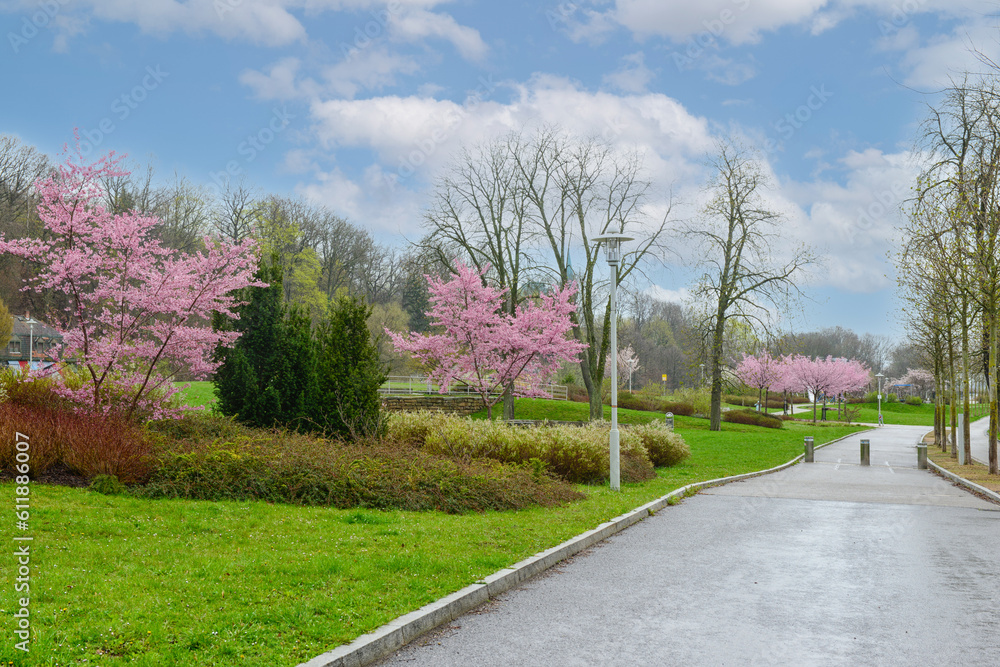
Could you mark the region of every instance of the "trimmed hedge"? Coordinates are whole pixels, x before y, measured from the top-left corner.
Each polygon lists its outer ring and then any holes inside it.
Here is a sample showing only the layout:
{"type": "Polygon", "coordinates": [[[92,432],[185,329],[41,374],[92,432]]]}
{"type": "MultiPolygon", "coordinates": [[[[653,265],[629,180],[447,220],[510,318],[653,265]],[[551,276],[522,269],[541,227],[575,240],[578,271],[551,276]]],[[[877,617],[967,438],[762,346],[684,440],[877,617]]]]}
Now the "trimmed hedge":
{"type": "Polygon", "coordinates": [[[730,410],[722,413],[722,420],[726,422],[767,427],[778,429],[783,428],[783,420],[779,418],[768,415],[751,410],[730,410]]]}
{"type": "Polygon", "coordinates": [[[618,407],[622,408],[663,413],[670,412],[675,415],[690,416],[694,414],[695,410],[693,403],[673,401],[661,398],[644,396],[639,394],[618,393],[618,407]]]}

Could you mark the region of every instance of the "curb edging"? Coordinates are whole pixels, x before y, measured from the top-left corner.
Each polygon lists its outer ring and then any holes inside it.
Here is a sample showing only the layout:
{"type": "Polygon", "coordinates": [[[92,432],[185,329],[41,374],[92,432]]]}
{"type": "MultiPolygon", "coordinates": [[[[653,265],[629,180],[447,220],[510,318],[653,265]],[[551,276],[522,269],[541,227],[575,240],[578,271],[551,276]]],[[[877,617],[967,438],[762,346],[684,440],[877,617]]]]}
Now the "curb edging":
{"type": "Polygon", "coordinates": [[[937,473],[953,482],[965,487],[977,493],[985,496],[995,502],[1000,503],[1000,494],[979,485],[955,474],[941,467],[928,458],[927,463],[928,467],[933,469],[937,473]]]}
{"type": "MultiPolygon", "coordinates": [[[[682,498],[694,491],[777,472],[795,465],[805,458],[803,453],[790,461],[769,469],[689,484],[604,523],[560,544],[498,571],[473,584],[397,618],[369,633],[300,664],[299,667],[363,667],[394,652],[423,634],[462,615],[566,559],[602,541],[652,515],[672,503],[677,498],[682,498]]],[[[814,447],[819,449],[864,432],[860,431],[814,447]]]]}

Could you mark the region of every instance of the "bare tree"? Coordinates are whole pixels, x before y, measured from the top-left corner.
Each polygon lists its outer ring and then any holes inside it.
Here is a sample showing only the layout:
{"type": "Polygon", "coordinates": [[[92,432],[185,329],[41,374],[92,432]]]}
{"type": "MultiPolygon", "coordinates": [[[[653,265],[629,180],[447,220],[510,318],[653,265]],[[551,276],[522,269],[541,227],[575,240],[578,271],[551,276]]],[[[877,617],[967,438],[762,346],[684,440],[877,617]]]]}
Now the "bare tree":
{"type": "MultiPolygon", "coordinates": [[[[525,193],[517,167],[518,157],[524,148],[524,141],[519,133],[511,134],[462,151],[450,170],[438,183],[433,202],[425,215],[426,237],[419,243],[422,247],[433,252],[445,270],[452,270],[453,258],[462,257],[480,272],[489,267],[489,276],[498,288],[508,290],[504,307],[507,312],[514,313],[521,300],[526,281],[526,268],[531,264],[530,245],[532,234],[525,193]]],[[[503,413],[508,420],[513,417],[513,395],[510,386],[505,389],[503,413]]]]}
{"type": "Polygon", "coordinates": [[[214,204],[211,214],[211,223],[218,235],[223,239],[235,243],[239,243],[252,235],[253,229],[254,214],[256,207],[256,192],[246,184],[245,180],[241,178],[238,182],[227,181],[214,204]]]}
{"type": "Polygon", "coordinates": [[[192,252],[200,249],[203,244],[203,238],[209,227],[211,215],[211,208],[205,191],[197,187],[185,178],[175,174],[174,182],[170,185],[159,189],[157,193],[156,212],[160,221],[155,228],[155,232],[165,246],[184,252],[192,252]]]}
{"type": "Polygon", "coordinates": [[[778,242],[778,225],[781,216],[765,206],[761,195],[768,182],[752,151],[732,141],[720,141],[712,165],[716,173],[709,186],[712,195],[700,224],[688,228],[686,235],[700,244],[704,258],[698,265],[705,269],[695,293],[712,306],[704,320],[711,384],[710,430],[721,429],[721,414],[723,343],[727,322],[733,318],[769,329],[768,305],[781,309],[786,306],[790,298],[801,294],[794,277],[816,260],[812,252],[805,246],[792,250],[789,258],[776,261],[774,249],[784,244],[778,242]]]}
{"type": "Polygon", "coordinates": [[[624,250],[613,279],[622,284],[641,272],[645,262],[664,255],[664,238],[671,209],[669,203],[661,217],[651,219],[644,209],[651,196],[651,183],[643,177],[642,159],[638,154],[618,151],[601,139],[576,140],[550,128],[539,131],[517,156],[517,171],[526,193],[533,231],[547,248],[549,259],[538,259],[538,269],[553,277],[561,286],[573,280],[577,283],[579,308],[574,316],[574,336],[588,346],[581,355],[580,370],[589,398],[591,419],[602,419],[604,370],[610,342],[610,300],[606,281],[601,278],[601,268],[604,264],[600,243],[593,239],[607,233],[632,233],[638,240],[624,250]],[[574,253],[577,259],[575,267],[572,260],[574,253]]]}

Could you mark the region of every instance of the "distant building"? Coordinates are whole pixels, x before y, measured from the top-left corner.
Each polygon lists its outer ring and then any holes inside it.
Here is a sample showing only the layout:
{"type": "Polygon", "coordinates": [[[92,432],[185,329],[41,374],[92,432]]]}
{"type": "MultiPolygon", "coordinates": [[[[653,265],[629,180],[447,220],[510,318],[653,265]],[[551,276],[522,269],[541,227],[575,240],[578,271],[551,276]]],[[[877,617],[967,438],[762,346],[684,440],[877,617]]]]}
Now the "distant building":
{"type": "Polygon", "coordinates": [[[16,368],[27,368],[30,361],[32,369],[44,368],[57,361],[53,354],[53,348],[62,344],[63,338],[61,334],[46,324],[26,316],[14,316],[12,336],[7,344],[0,352],[0,366],[10,366],[16,368]]]}

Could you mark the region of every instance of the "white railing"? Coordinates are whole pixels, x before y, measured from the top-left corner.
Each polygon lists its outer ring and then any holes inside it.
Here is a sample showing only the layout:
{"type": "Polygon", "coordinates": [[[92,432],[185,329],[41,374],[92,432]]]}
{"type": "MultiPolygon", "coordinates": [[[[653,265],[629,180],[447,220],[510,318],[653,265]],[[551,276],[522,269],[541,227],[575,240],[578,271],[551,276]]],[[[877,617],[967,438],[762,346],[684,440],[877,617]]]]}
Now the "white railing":
{"type": "MultiPolygon", "coordinates": [[[[380,393],[388,395],[441,394],[439,384],[429,378],[422,376],[389,376],[379,389],[380,393]]],[[[568,389],[565,385],[546,384],[535,387],[544,392],[553,399],[560,400],[568,400],[568,389]]],[[[473,389],[463,383],[452,383],[444,395],[463,395],[478,394],[473,389]]],[[[520,388],[527,387],[524,383],[517,382],[514,384],[520,388]]]]}

